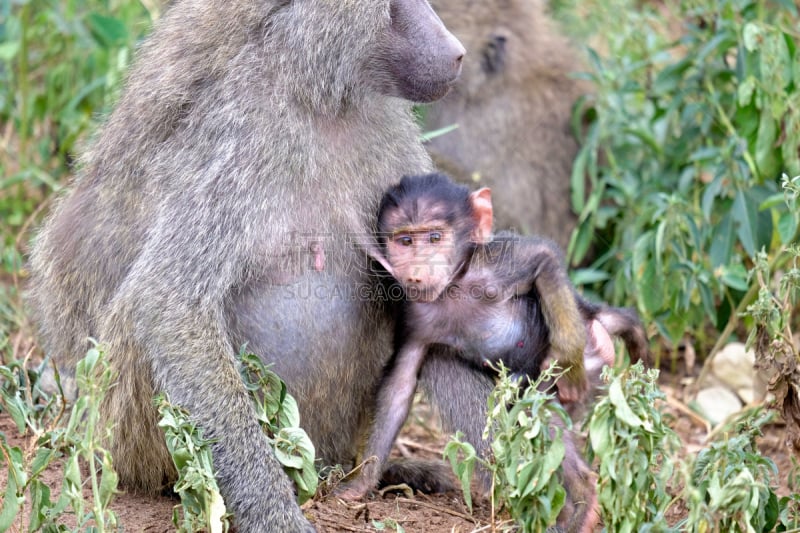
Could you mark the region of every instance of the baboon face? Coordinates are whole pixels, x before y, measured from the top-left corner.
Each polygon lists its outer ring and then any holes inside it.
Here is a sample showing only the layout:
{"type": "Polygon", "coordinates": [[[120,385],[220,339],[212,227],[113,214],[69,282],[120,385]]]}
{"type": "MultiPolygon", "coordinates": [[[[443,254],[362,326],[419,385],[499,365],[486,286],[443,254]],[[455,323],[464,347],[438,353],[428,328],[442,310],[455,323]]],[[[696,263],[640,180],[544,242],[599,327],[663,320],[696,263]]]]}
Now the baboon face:
{"type": "Polygon", "coordinates": [[[426,0],[390,0],[390,24],[383,41],[376,66],[376,81],[380,92],[418,102],[430,102],[440,98],[446,94],[461,73],[461,65],[465,50],[461,44],[446,28],[426,0]]]}

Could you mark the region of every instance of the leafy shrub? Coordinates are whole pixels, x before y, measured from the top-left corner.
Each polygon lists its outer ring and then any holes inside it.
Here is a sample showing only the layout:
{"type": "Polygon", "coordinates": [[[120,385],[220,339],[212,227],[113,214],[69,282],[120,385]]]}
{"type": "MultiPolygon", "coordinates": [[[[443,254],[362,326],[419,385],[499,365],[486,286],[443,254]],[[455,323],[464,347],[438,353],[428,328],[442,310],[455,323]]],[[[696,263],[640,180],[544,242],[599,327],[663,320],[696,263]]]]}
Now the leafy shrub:
{"type": "MultiPolygon", "coordinates": [[[[190,419],[187,411],[171,404],[162,394],[155,398],[161,417],[159,424],[165,430],[168,447],[179,474],[174,490],[180,495],[183,518],[181,522],[177,506],[173,514],[173,522],[182,531],[194,531],[200,529],[212,531],[227,531],[229,527],[229,518],[215,479],[212,458],[211,441],[203,437],[202,432],[190,419]]],[[[270,441],[276,457],[296,486],[300,504],[314,496],[318,482],[318,475],[314,466],[315,450],[307,434],[299,426],[299,414],[296,402],[286,389],[285,383],[273,372],[268,369],[257,356],[243,351],[238,356],[241,376],[253,400],[257,416],[270,441]]]]}
{"type": "Polygon", "coordinates": [[[777,474],[775,464],[768,458],[761,456],[756,446],[756,437],[761,435],[760,427],[771,418],[771,413],[747,412],[723,440],[712,444],[699,452],[690,468],[691,475],[686,484],[685,492],[689,513],[685,530],[689,532],[729,532],[733,533],[746,532],[751,533],[772,531],[778,519],[779,503],[776,495],[770,487],[771,476],[777,474]]]}
{"type": "MultiPolygon", "coordinates": [[[[796,242],[783,248],[775,260],[770,262],[766,254],[762,252],[757,255],[753,271],[754,287],[758,289],[758,295],[755,301],[747,307],[745,315],[752,318],[753,325],[748,341],[748,346],[753,346],[756,354],[756,367],[767,383],[769,392],[774,395],[773,405],[780,411],[786,423],[788,436],[796,449],[800,449],[800,355],[795,346],[793,327],[794,314],[800,297],[800,244],[796,242]]],[[[800,175],[792,180],[784,179],[785,202],[797,220],[800,216],[798,201],[800,197],[800,175]]]]}
{"type": "Polygon", "coordinates": [[[489,458],[479,458],[473,447],[458,435],[448,443],[444,451],[462,485],[465,500],[471,509],[470,479],[477,463],[483,465],[492,477],[492,509],[505,506],[524,532],[541,532],[554,523],[565,502],[566,493],[558,472],[565,455],[565,446],[560,435],[571,427],[571,422],[563,408],[553,400],[555,394],[540,391],[537,385],[554,377],[555,371],[552,367],[543,373],[536,384],[528,387],[509,377],[506,369],[501,367],[499,381],[488,400],[489,412],[484,438],[491,438],[489,458]]]}
{"type": "Polygon", "coordinates": [[[666,526],[664,513],[672,499],[666,488],[673,474],[673,456],[678,448],[679,438],[667,424],[655,401],[665,398],[656,385],[658,369],[644,370],[643,363],[639,362],[627,369],[604,368],[602,378],[606,383],[608,394],[599,401],[587,422],[589,437],[589,457],[599,459],[598,501],[606,530],[622,533],[664,530],[666,526]]]}
{"type": "Polygon", "coordinates": [[[136,41],[149,28],[150,14],[139,0],[123,0],[112,2],[105,0],[31,0],[23,2],[0,0],[0,128],[0,219],[5,221],[0,238],[1,259],[6,269],[12,272],[21,264],[13,246],[15,235],[49,190],[58,188],[59,180],[69,171],[76,145],[85,135],[95,117],[108,109],[116,94],[136,41]]]}
{"type": "Polygon", "coordinates": [[[646,323],[653,323],[664,337],[676,344],[689,332],[704,346],[715,340],[726,341],[749,299],[750,282],[747,273],[757,252],[764,249],[769,256],[798,238],[797,217],[781,202],[774,202],[781,173],[800,174],[800,37],[796,30],[797,8],[791,1],[741,0],[641,3],[630,0],[597,0],[581,4],[584,18],[603,30],[605,54],[589,50],[590,72],[585,75],[594,85],[594,94],[580,106],[577,117],[589,122],[572,176],[574,209],[580,213],[580,224],[570,244],[570,256],[574,264],[584,259],[593,244],[596,260],[578,278],[602,281],[594,288],[611,302],[635,301],[646,323]],[[724,332],[708,338],[707,326],[724,332]],[[586,196],[584,179],[593,187],[586,196]]]}
{"type": "Polygon", "coordinates": [[[304,430],[300,428],[300,417],[296,401],[287,391],[285,383],[273,372],[269,370],[255,354],[241,353],[240,358],[240,373],[254,401],[258,419],[269,438],[277,458],[290,478],[295,482],[298,492],[298,499],[301,504],[316,494],[319,478],[314,465],[315,448],[304,430]]]}
{"type": "Polygon", "coordinates": [[[115,528],[117,524],[116,515],[107,508],[116,492],[117,480],[110,454],[101,445],[110,433],[110,427],[99,424],[99,406],[115,378],[101,348],[95,347],[76,365],[76,379],[79,393],[65,426],[60,422],[65,404],[60,394],[48,397],[38,389],[40,372],[27,370],[22,362],[15,361],[6,366],[0,366],[0,407],[11,416],[20,432],[28,428],[37,436],[35,450],[24,450],[8,445],[5,435],[0,432],[0,449],[5,457],[8,471],[8,481],[0,514],[0,531],[4,531],[22,519],[17,516],[27,500],[31,508],[27,530],[70,531],[58,520],[64,513],[71,512],[77,520],[77,531],[85,530],[91,522],[95,531],[103,532],[108,527],[115,528]],[[54,503],[50,498],[50,489],[41,479],[42,474],[50,465],[63,464],[64,474],[60,495],[54,503]],[[92,500],[87,504],[83,497],[83,488],[87,481],[92,489],[92,500]],[[82,478],[79,461],[84,461],[88,466],[88,480],[82,478]]]}
{"type": "Polygon", "coordinates": [[[158,394],[154,400],[160,415],[159,427],[164,429],[168,449],[173,459],[179,476],[174,486],[174,490],[180,497],[182,503],[174,508],[172,520],[179,532],[190,532],[204,530],[211,532],[228,531],[230,527],[229,518],[214,475],[210,440],[203,438],[202,431],[189,418],[189,413],[184,409],[170,403],[164,394],[158,394]]]}

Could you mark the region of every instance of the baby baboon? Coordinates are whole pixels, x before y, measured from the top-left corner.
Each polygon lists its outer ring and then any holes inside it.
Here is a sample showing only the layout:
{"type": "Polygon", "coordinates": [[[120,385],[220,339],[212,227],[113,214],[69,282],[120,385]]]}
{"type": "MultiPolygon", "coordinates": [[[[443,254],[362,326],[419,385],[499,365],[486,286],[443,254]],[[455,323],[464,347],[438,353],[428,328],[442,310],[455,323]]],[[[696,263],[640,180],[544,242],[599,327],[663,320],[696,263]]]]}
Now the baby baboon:
{"type": "MultiPolygon", "coordinates": [[[[596,320],[624,338],[633,359],[648,359],[647,337],[634,311],[590,303],[573,290],[558,248],[548,240],[502,232],[492,237],[493,210],[489,188],[472,192],[439,173],[420,176],[407,176],[385,193],[378,212],[378,247],[368,246],[369,254],[388,270],[402,288],[407,300],[396,326],[395,356],[379,394],[375,419],[364,455],[378,460],[364,465],[359,476],[340,491],[341,498],[358,499],[377,484],[393,442],[408,414],[419,371],[432,345],[445,345],[458,350],[458,356],[479,367],[501,360],[517,377],[536,380],[547,356],[569,370],[557,383],[561,400],[580,401],[588,385],[583,364],[587,325],[596,320]]],[[[594,486],[585,480],[587,468],[571,443],[572,435],[566,431],[562,438],[570,442],[563,470],[569,498],[576,505],[559,520],[562,525],[570,520],[589,532],[596,522],[595,508],[578,504],[587,496],[594,501],[594,486]],[[571,493],[577,486],[579,500],[571,493]]]]}
{"type": "MultiPolygon", "coordinates": [[[[175,476],[151,398],[159,390],[187,409],[213,443],[214,464],[222,493],[240,531],[312,531],[296,503],[291,486],[269,448],[235,366],[234,353],[244,344],[274,365],[300,403],[302,420],[325,464],[352,462],[383,368],[391,353],[390,330],[378,303],[357,298],[369,279],[344,235],[370,232],[378,197],[395,176],[432,167],[421,144],[409,101],[428,102],[445,95],[459,74],[464,48],[446,29],[425,0],[175,0],[139,53],[122,96],[85,159],[80,175],[41,230],[32,258],[32,304],[40,326],[44,349],[67,368],[86,352],[90,335],[104,342],[119,379],[103,406],[103,415],[114,422],[112,450],[121,481],[130,489],[155,491],[175,476]]],[[[463,394],[485,394],[479,385],[463,394]]]]}
{"type": "Polygon", "coordinates": [[[464,44],[468,52],[464,61],[462,77],[452,92],[427,110],[425,128],[430,131],[457,123],[457,129],[430,141],[427,145],[437,167],[467,184],[491,187],[496,201],[503,209],[497,216],[498,228],[548,236],[562,246],[566,245],[576,220],[570,201],[570,172],[578,148],[570,130],[571,107],[585,88],[580,82],[569,77],[570,73],[581,70],[577,56],[567,39],[559,33],[547,16],[545,0],[491,0],[468,2],[457,0],[430,0],[445,24],[464,44]]]}

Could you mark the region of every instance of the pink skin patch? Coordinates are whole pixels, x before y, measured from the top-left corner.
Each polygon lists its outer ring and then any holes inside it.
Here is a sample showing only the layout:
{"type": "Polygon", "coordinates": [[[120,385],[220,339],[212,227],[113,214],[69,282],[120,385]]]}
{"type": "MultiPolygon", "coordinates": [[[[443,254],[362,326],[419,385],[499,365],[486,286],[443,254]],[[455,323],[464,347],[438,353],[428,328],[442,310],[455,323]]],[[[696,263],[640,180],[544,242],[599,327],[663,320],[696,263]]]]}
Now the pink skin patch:
{"type": "Polygon", "coordinates": [[[310,245],[310,250],[314,256],[314,270],[318,272],[322,272],[325,267],[325,255],[324,250],[321,244],[315,242],[310,245]]]}

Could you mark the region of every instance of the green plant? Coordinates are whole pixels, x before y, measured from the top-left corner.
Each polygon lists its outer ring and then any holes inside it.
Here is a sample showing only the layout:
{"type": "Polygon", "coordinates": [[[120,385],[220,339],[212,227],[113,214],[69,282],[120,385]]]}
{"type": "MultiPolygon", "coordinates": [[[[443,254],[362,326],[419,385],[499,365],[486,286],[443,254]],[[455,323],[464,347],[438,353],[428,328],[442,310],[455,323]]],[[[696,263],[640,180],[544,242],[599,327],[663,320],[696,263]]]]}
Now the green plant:
{"type": "MultiPolygon", "coordinates": [[[[162,394],[154,398],[161,417],[159,424],[165,431],[168,447],[179,474],[174,490],[180,495],[183,518],[181,522],[177,505],[173,513],[173,522],[182,531],[192,531],[205,528],[211,531],[227,531],[229,527],[229,518],[215,479],[212,458],[211,441],[203,437],[202,432],[190,419],[187,410],[173,405],[162,394]]],[[[314,447],[304,430],[299,427],[299,414],[296,402],[286,389],[285,383],[273,372],[268,369],[256,355],[242,351],[238,355],[240,374],[253,400],[259,422],[266,433],[272,446],[276,457],[296,486],[300,504],[314,496],[318,482],[318,475],[314,465],[314,447]]]]}
{"type": "Polygon", "coordinates": [[[77,145],[85,136],[97,114],[106,111],[115,97],[135,43],[149,26],[150,14],[140,0],[39,0],[17,1],[2,0],[0,4],[0,124],[3,128],[0,137],[0,219],[5,221],[0,234],[0,258],[6,270],[14,271],[22,264],[14,246],[17,232],[49,191],[58,188],[59,180],[69,172],[77,145]]]}
{"type": "Polygon", "coordinates": [[[189,418],[189,414],[185,409],[172,405],[164,394],[158,394],[154,400],[160,415],[159,427],[164,429],[168,449],[173,459],[179,476],[174,486],[174,491],[180,496],[181,504],[174,507],[172,521],[180,532],[191,532],[203,529],[211,532],[228,531],[230,527],[229,518],[214,475],[211,448],[212,441],[203,438],[202,431],[189,418]],[[182,520],[178,509],[182,509],[182,520]]]}
{"type": "Polygon", "coordinates": [[[685,530],[691,532],[739,532],[758,533],[772,531],[779,517],[779,503],[775,493],[769,486],[771,476],[778,473],[773,462],[768,458],[761,456],[756,445],[756,437],[761,435],[760,428],[771,419],[772,413],[757,410],[753,412],[745,412],[722,441],[713,443],[708,447],[700,451],[690,468],[690,475],[686,482],[684,493],[689,512],[685,530]]]}
{"type": "Polygon", "coordinates": [[[689,334],[700,343],[700,354],[715,341],[727,342],[751,296],[747,272],[757,252],[763,248],[769,255],[799,237],[795,215],[781,203],[771,203],[781,172],[800,173],[800,55],[796,5],[783,0],[694,0],[690,2],[641,3],[630,0],[597,0],[583,3],[584,18],[603,26],[605,56],[589,50],[590,72],[585,76],[593,82],[595,92],[577,110],[576,118],[589,121],[572,174],[573,206],[581,215],[569,249],[573,264],[585,259],[592,245],[595,256],[593,263],[575,278],[592,282],[605,299],[617,303],[634,300],[644,320],[675,344],[689,334]],[[592,186],[587,195],[585,181],[592,186]]]}
{"type": "Polygon", "coordinates": [[[35,370],[26,370],[26,365],[16,361],[0,368],[2,387],[0,391],[0,406],[11,415],[21,433],[27,428],[35,435],[35,447],[24,451],[8,444],[5,436],[0,432],[0,448],[5,458],[8,471],[8,481],[0,514],[0,531],[4,531],[21,519],[18,515],[24,503],[29,500],[31,508],[27,530],[69,531],[58,519],[70,509],[77,519],[77,530],[91,529],[100,532],[117,526],[116,515],[107,508],[116,492],[117,480],[110,454],[101,445],[110,436],[110,425],[99,424],[99,406],[115,378],[101,348],[96,346],[77,364],[75,372],[79,395],[72,408],[65,427],[60,422],[65,404],[60,394],[49,397],[38,389],[40,374],[35,370]],[[59,497],[54,503],[50,498],[50,488],[40,479],[45,469],[60,462],[64,465],[64,477],[59,497]],[[83,497],[83,487],[88,482],[93,496],[87,507],[83,497]],[[88,464],[88,479],[82,478],[79,461],[88,464]]]}
{"type": "Polygon", "coordinates": [[[457,434],[446,446],[444,452],[461,483],[465,501],[471,510],[470,479],[477,463],[483,465],[492,477],[492,511],[504,505],[524,532],[543,532],[554,523],[565,502],[566,493],[558,472],[565,455],[565,447],[560,435],[571,427],[570,419],[559,403],[553,401],[554,395],[548,391],[538,390],[541,383],[560,375],[554,366],[546,370],[535,384],[525,387],[508,375],[507,369],[501,366],[499,380],[488,401],[489,411],[484,438],[491,438],[490,446],[491,456],[485,459],[478,457],[473,447],[457,434]]]}
{"type": "Polygon", "coordinates": [[[388,518],[383,520],[372,520],[371,522],[373,527],[378,531],[394,530],[397,533],[404,533],[405,531],[401,524],[392,518],[388,518]]]}
{"type": "Polygon", "coordinates": [[[671,500],[666,488],[673,474],[673,455],[679,444],[677,436],[667,424],[656,402],[664,398],[657,386],[658,369],[644,370],[643,363],[639,362],[629,368],[621,369],[604,368],[602,378],[607,384],[608,395],[599,400],[587,422],[589,437],[589,457],[599,459],[598,501],[606,530],[621,533],[665,530],[667,526],[664,513],[671,500]]]}
{"type": "Polygon", "coordinates": [[[792,459],[793,463],[792,471],[788,474],[788,484],[792,492],[790,495],[780,498],[779,503],[780,512],[776,529],[777,532],[796,531],[800,530],[800,464],[794,456],[792,459]]]}
{"type": "Polygon", "coordinates": [[[314,464],[315,450],[312,442],[300,425],[299,411],[295,399],[287,392],[285,383],[273,372],[268,369],[256,355],[242,352],[239,356],[240,362],[240,373],[254,401],[258,419],[267,434],[274,449],[276,457],[290,478],[295,482],[298,492],[298,499],[301,504],[316,494],[319,479],[314,464]]]}
{"type": "MultiPolygon", "coordinates": [[[[763,252],[757,254],[754,268],[751,274],[754,279],[754,289],[758,288],[758,295],[754,303],[748,306],[744,315],[751,318],[753,323],[747,346],[753,346],[756,354],[756,367],[768,384],[769,392],[774,395],[773,405],[781,412],[786,423],[789,439],[800,448],[800,353],[796,350],[793,331],[793,321],[798,320],[795,315],[800,295],[800,244],[793,242],[782,247],[771,259],[763,252]],[[776,272],[781,275],[775,280],[776,272]]],[[[791,180],[784,176],[785,201],[797,224],[800,217],[798,202],[800,195],[800,175],[791,180]]]]}

